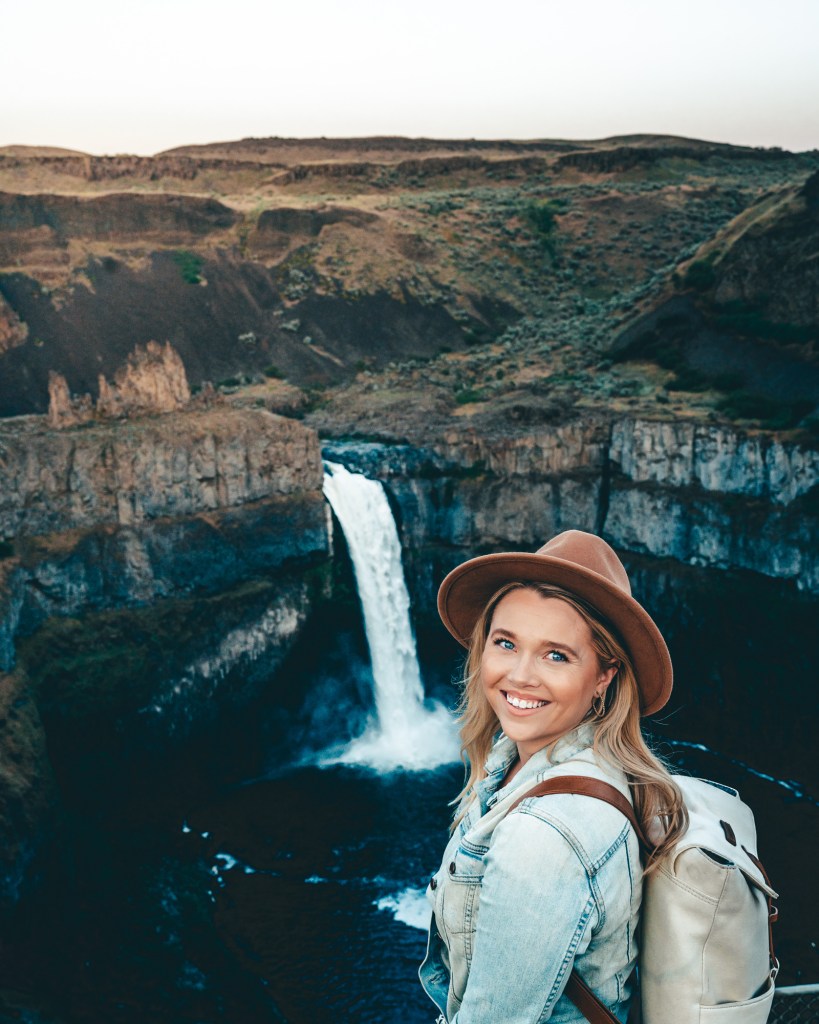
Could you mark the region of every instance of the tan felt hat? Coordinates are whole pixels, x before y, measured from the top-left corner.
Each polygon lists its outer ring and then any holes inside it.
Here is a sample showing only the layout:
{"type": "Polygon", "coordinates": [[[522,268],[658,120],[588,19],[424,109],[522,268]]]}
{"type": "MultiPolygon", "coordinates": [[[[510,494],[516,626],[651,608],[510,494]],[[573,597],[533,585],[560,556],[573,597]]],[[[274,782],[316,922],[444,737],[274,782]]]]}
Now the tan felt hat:
{"type": "Polygon", "coordinates": [[[641,713],[648,716],[666,705],[672,689],[673,671],[667,646],[657,626],[642,606],[633,598],[626,570],[614,550],[599,536],[571,529],[558,535],[535,552],[510,552],[486,555],[461,563],[446,576],[438,592],[438,610],[444,625],[462,645],[467,646],[475,625],[492,595],[504,584],[515,581],[548,583],[560,586],[583,599],[617,630],[631,657],[641,697],[641,713]]]}

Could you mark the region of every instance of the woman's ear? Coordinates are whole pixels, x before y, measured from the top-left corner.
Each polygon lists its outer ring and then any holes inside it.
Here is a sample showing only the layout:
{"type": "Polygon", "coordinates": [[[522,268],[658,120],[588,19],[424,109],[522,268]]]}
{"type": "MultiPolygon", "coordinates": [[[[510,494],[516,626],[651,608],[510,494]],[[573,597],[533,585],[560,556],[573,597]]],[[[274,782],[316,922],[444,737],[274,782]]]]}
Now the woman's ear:
{"type": "Polygon", "coordinates": [[[618,662],[613,662],[601,672],[600,681],[603,691],[610,685],[619,669],[620,666],[618,662]]]}

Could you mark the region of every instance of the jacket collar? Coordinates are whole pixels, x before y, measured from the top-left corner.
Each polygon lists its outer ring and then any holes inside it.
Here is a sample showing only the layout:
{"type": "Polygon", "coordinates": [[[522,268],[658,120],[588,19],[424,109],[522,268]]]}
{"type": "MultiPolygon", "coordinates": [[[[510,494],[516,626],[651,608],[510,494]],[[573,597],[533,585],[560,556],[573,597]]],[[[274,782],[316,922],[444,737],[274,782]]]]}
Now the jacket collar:
{"type": "Polygon", "coordinates": [[[537,777],[551,767],[572,759],[581,751],[592,746],[594,739],[594,725],[589,722],[584,722],[560,738],[551,746],[542,749],[533,754],[507,787],[500,788],[504,777],[507,771],[517,757],[517,747],[513,740],[502,734],[493,747],[485,765],[487,774],[484,791],[486,795],[493,793],[489,800],[489,804],[494,803],[500,796],[522,785],[530,785],[537,777]]]}

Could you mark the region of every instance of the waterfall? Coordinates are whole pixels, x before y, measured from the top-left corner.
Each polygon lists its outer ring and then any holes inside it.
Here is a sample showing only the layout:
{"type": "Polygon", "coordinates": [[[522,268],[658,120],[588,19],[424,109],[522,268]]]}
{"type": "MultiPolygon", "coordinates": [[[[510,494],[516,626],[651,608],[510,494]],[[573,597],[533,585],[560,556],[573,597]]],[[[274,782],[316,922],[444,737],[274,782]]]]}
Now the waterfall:
{"type": "Polygon", "coordinates": [[[324,492],[342,527],[350,553],[363,612],[365,631],[370,651],[374,681],[375,716],[365,733],[332,761],[367,764],[380,770],[431,768],[458,759],[458,749],[452,717],[440,703],[425,700],[409,613],[410,602],[403,572],[399,536],[382,484],[334,463],[325,463],[324,492]]]}

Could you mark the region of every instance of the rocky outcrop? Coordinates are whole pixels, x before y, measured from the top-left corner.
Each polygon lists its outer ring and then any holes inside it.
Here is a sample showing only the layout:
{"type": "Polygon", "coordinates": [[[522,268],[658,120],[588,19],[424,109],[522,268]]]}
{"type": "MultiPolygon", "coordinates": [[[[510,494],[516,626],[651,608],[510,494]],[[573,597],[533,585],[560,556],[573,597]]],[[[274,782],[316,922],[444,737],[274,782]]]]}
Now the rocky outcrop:
{"type": "Polygon", "coordinates": [[[86,395],[75,398],[71,395],[66,378],[61,374],[49,371],[49,404],[47,417],[49,425],[56,429],[63,429],[90,421],[94,414],[94,405],[90,395],[86,395]]]}
{"type": "Polygon", "coordinates": [[[377,187],[388,183],[412,184],[421,180],[471,172],[490,177],[516,178],[535,172],[542,172],[546,165],[542,157],[534,156],[494,159],[454,154],[450,156],[428,156],[421,159],[408,160],[389,165],[372,161],[318,161],[293,165],[277,174],[273,180],[278,185],[287,185],[314,179],[359,179],[377,187]]]}
{"type": "MultiPolygon", "coordinates": [[[[713,296],[717,305],[739,304],[747,310],[755,311],[770,323],[819,328],[819,269],[815,255],[819,238],[819,170],[799,189],[788,190],[773,203],[764,201],[751,208],[740,223],[741,231],[732,232],[730,224],[717,248],[725,248],[714,266],[715,278],[713,296]]],[[[798,337],[783,337],[785,343],[797,341],[798,337]]]]}
{"type": "Polygon", "coordinates": [[[784,443],[767,434],[748,435],[725,428],[691,424],[625,420],[614,423],[611,452],[611,483],[604,529],[621,549],[696,565],[725,569],[746,569],[769,577],[792,580],[798,589],[811,593],[819,593],[819,525],[814,504],[819,482],[819,451],[784,443]]]}
{"type": "Polygon", "coordinates": [[[655,164],[664,160],[688,160],[707,161],[713,158],[728,158],[738,160],[753,160],[786,159],[792,154],[774,149],[769,150],[700,142],[696,140],[668,139],[669,144],[645,145],[615,145],[586,152],[572,152],[558,158],[555,165],[561,168],[571,167],[590,173],[619,173],[655,164]]]}
{"type": "Polygon", "coordinates": [[[191,396],[184,366],[179,356],[168,342],[162,346],[151,340],[144,348],[138,345],[110,384],[102,374],[98,378],[99,397],[94,405],[89,394],[72,400],[67,382],[61,374],[51,371],[49,375],[49,402],[48,421],[51,428],[60,429],[89,421],[95,416],[101,419],[125,418],[129,416],[172,412],[184,408],[190,401],[191,396]]]}
{"type": "Polygon", "coordinates": [[[163,347],[154,341],[149,341],[145,347],[137,346],[124,367],[116,374],[112,386],[101,376],[99,380],[99,397],[97,403],[97,411],[100,416],[112,418],[136,414],[173,412],[182,409],[189,403],[191,395],[184,366],[178,354],[167,341],[163,347]]]}
{"type": "Polygon", "coordinates": [[[114,608],[197,593],[213,593],[287,564],[309,566],[326,559],[329,542],[327,514],[321,492],[322,474],[317,436],[301,424],[260,410],[220,410],[61,431],[46,430],[38,419],[9,422],[0,431],[0,457],[6,485],[0,493],[0,532],[15,555],[0,563],[0,664],[9,669],[15,662],[15,637],[32,633],[52,616],[81,615],[93,609],[114,608]]]}
{"type": "Polygon", "coordinates": [[[344,224],[356,228],[366,229],[379,221],[378,215],[355,209],[331,206],[325,206],[315,209],[280,207],[263,211],[260,215],[255,228],[249,235],[247,240],[248,252],[255,257],[280,258],[294,245],[308,242],[318,237],[324,228],[338,224],[344,224]]]}
{"type": "Polygon", "coordinates": [[[10,307],[1,294],[0,296],[0,355],[12,348],[25,342],[28,336],[28,328],[10,307]]]}

